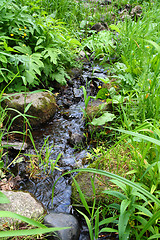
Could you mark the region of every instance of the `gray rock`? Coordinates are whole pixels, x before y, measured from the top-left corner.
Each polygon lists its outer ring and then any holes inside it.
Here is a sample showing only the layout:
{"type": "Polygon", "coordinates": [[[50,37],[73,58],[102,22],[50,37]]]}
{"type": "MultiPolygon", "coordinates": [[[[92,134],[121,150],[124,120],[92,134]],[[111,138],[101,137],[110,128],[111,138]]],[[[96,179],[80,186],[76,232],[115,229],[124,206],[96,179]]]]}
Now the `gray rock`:
{"type": "Polygon", "coordinates": [[[89,119],[91,120],[95,117],[99,117],[104,111],[112,111],[112,102],[104,102],[101,100],[96,100],[91,102],[90,102],[87,107],[86,112],[89,119]]]}
{"type": "Polygon", "coordinates": [[[66,157],[68,158],[63,158],[59,160],[59,165],[62,167],[68,166],[73,167],[75,163],[75,159],[70,157],[66,157]]]}
{"type": "Polygon", "coordinates": [[[49,227],[70,227],[72,228],[68,229],[61,230],[57,232],[58,236],[58,237],[53,236],[53,239],[56,240],[60,239],[63,240],[78,240],[79,238],[79,225],[77,220],[73,215],[62,213],[57,213],[51,212],[51,213],[46,216],[45,216],[44,220],[44,224],[49,227]]]}
{"type": "MultiPolygon", "coordinates": [[[[41,215],[45,213],[45,209],[43,207],[31,194],[27,192],[17,191],[0,191],[5,194],[10,201],[10,203],[0,204],[0,211],[10,211],[24,216],[30,218],[37,218],[41,215]]],[[[0,218],[0,223],[6,222],[7,221],[10,223],[17,222],[17,220],[16,219],[6,218],[0,218]]]]}
{"type": "MultiPolygon", "coordinates": [[[[57,107],[55,98],[54,98],[53,94],[52,94],[48,92],[31,92],[27,93],[23,93],[9,94],[5,95],[5,100],[3,101],[3,105],[8,107],[9,108],[15,109],[19,111],[19,112],[23,114],[26,108],[27,106],[28,108],[28,112],[27,110],[26,114],[34,117],[27,117],[32,127],[34,127],[46,122],[47,121],[55,114],[56,110],[57,107]]],[[[22,129],[23,128],[24,118],[22,117],[18,117],[13,123],[13,127],[18,129],[22,129]]],[[[9,114],[12,120],[16,115],[17,117],[17,113],[13,110],[9,110],[8,113],[9,114]]]]}
{"type": "Polygon", "coordinates": [[[84,150],[80,152],[80,154],[79,152],[75,158],[75,163],[76,161],[75,166],[75,167],[80,168],[84,166],[84,165],[88,163],[87,156],[87,152],[88,151],[84,150]]]}
{"type": "Polygon", "coordinates": [[[106,29],[101,23],[98,23],[94,24],[91,28],[91,30],[95,30],[97,32],[102,31],[106,29]]]}
{"type": "Polygon", "coordinates": [[[82,89],[73,88],[74,97],[77,98],[81,98],[83,96],[83,92],[82,89]]]}
{"type": "Polygon", "coordinates": [[[70,144],[74,146],[75,145],[81,144],[82,143],[84,138],[83,133],[78,133],[74,132],[76,133],[71,133],[70,139],[68,140],[70,144]]]}

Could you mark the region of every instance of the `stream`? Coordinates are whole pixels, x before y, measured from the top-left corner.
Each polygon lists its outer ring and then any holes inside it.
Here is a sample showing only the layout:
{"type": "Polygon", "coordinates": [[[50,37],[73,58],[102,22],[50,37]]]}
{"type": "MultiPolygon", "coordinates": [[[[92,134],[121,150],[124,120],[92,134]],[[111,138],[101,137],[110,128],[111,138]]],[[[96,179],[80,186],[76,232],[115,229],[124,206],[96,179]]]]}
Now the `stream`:
{"type": "MultiPolygon", "coordinates": [[[[85,141],[84,136],[85,124],[81,108],[84,108],[83,90],[79,87],[90,85],[87,89],[89,95],[95,95],[98,90],[98,86],[103,84],[98,79],[98,77],[105,78],[106,76],[106,71],[98,66],[93,67],[87,63],[83,68],[82,72],[75,70],[73,79],[68,82],[68,86],[61,89],[57,95],[57,104],[59,108],[52,120],[34,131],[32,133],[37,150],[41,149],[44,143],[44,139],[48,139],[49,146],[53,146],[51,153],[50,159],[55,160],[60,152],[62,155],[57,166],[60,169],[55,169],[51,175],[50,173],[47,177],[43,171],[36,177],[27,178],[26,180],[21,181],[20,190],[27,190],[35,196],[48,210],[56,212],[70,213],[73,214],[74,212],[71,201],[71,177],[66,175],[65,177],[60,178],[56,186],[52,206],[52,190],[53,184],[57,178],[59,178],[63,173],[73,169],[73,168],[77,168],[77,163],[81,162],[83,158],[85,158],[87,151],[80,147],[74,147],[74,145],[85,141]]],[[[89,239],[86,224],[81,224],[81,232],[79,240],[89,239]]],[[[24,168],[22,163],[19,169],[19,175],[23,175],[24,168]]],[[[27,149],[28,153],[34,154],[34,150],[32,146],[27,149]]],[[[101,239],[115,239],[109,235],[104,238],[98,238],[101,239]]]]}

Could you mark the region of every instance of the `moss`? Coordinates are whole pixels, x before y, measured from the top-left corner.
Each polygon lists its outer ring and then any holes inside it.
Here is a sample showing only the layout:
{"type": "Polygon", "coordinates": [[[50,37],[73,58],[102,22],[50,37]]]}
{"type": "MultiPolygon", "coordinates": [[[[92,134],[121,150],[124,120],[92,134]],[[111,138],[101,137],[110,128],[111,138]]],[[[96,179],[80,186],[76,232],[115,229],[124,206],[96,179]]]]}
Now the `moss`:
{"type": "MultiPolygon", "coordinates": [[[[19,112],[23,114],[24,112],[25,106],[26,104],[26,106],[32,102],[33,102],[29,108],[26,114],[27,114],[27,118],[29,121],[32,127],[38,126],[43,123],[47,121],[55,114],[57,105],[54,96],[47,92],[41,92],[39,93],[28,93],[26,96],[26,101],[25,99],[25,95],[21,94],[15,95],[14,97],[12,96],[11,95],[10,100],[6,100],[4,104],[10,108],[18,110],[19,112]],[[20,100],[18,102],[17,98],[18,99],[20,100]],[[33,116],[34,117],[29,117],[29,116],[33,116]]],[[[22,129],[23,127],[24,119],[22,116],[17,118],[16,119],[13,124],[15,129],[22,129]]],[[[13,119],[16,115],[17,117],[17,112],[13,110],[14,111],[10,110],[9,112],[8,110],[8,116],[12,117],[10,118],[13,119]]]]}
{"type": "MultiPolygon", "coordinates": [[[[110,150],[103,154],[99,157],[92,163],[87,167],[89,168],[93,168],[107,171],[113,173],[114,173],[123,177],[129,178],[129,176],[125,174],[131,169],[130,164],[131,157],[130,153],[130,149],[127,146],[123,145],[118,145],[115,147],[110,149],[110,150]]],[[[108,204],[114,201],[119,202],[119,200],[113,196],[102,193],[102,191],[109,189],[116,190],[119,188],[113,184],[113,183],[109,181],[110,179],[104,176],[96,174],[95,177],[94,182],[96,191],[96,195],[95,197],[93,193],[90,177],[93,177],[93,174],[89,173],[78,173],[75,177],[75,178],[79,185],[82,191],[85,196],[88,203],[92,205],[94,197],[95,198],[96,197],[97,202],[101,201],[102,202],[106,202],[104,203],[108,204]]],[[[80,203],[81,201],[79,195],[79,194],[74,183],[72,185],[72,198],[73,204],[80,203]]]]}

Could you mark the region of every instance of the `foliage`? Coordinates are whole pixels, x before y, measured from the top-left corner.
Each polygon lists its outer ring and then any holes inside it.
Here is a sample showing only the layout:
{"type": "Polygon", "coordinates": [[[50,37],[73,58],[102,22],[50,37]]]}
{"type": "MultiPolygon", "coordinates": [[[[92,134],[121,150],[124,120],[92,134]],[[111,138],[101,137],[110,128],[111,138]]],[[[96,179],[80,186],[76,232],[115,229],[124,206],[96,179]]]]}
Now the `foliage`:
{"type": "Polygon", "coordinates": [[[17,5],[14,1],[5,0],[0,2],[0,8],[2,13],[0,19],[1,23],[0,46],[0,54],[1,58],[0,63],[0,81],[3,88],[19,70],[19,78],[11,85],[9,91],[24,91],[25,87],[32,88],[39,85],[47,87],[54,87],[54,80],[63,85],[66,84],[66,78],[70,77],[66,74],[66,69],[72,66],[74,61],[73,60],[75,50],[79,42],[70,37],[63,23],[54,19],[53,15],[41,16],[34,14],[30,15],[30,10],[28,6],[17,5]]]}
{"type": "Polygon", "coordinates": [[[62,170],[58,167],[57,166],[58,162],[62,155],[62,153],[59,153],[55,161],[51,158],[53,151],[53,144],[49,145],[49,137],[45,139],[44,138],[44,142],[40,150],[38,151],[36,148],[34,140],[32,135],[30,132],[29,136],[31,140],[32,144],[34,148],[35,154],[25,154],[25,156],[29,157],[30,166],[29,168],[31,169],[28,169],[30,173],[30,178],[35,177],[35,175],[41,175],[41,172],[44,171],[45,175],[53,174],[53,172],[55,169],[60,171],[62,170]],[[37,169],[38,167],[38,171],[37,169]]]}
{"type": "MultiPolygon", "coordinates": [[[[64,229],[67,229],[65,228],[47,228],[46,226],[39,222],[34,220],[12,212],[8,211],[0,211],[0,217],[4,217],[3,218],[7,217],[20,220],[21,221],[25,222],[33,226],[38,228],[31,229],[19,230],[4,231],[0,231],[0,237],[2,238],[6,237],[19,236],[28,236],[38,234],[42,234],[57,231],[64,229]]],[[[0,193],[0,202],[1,204],[5,203],[9,203],[9,201],[5,195],[1,192],[0,193]]]]}
{"type": "Polygon", "coordinates": [[[82,49],[86,50],[87,51],[91,51],[92,53],[91,57],[92,56],[96,59],[105,58],[102,60],[106,60],[109,56],[113,55],[115,47],[114,44],[113,40],[113,36],[110,31],[104,31],[106,30],[95,33],[94,33],[89,37],[85,39],[84,40],[82,43],[82,49]]]}

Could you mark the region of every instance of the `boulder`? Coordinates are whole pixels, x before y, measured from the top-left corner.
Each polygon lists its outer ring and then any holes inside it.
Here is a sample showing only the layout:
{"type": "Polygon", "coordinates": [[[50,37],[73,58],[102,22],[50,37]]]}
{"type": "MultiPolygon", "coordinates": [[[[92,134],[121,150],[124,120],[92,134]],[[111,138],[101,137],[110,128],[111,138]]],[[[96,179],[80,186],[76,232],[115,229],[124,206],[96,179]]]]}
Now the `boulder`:
{"type": "MultiPolygon", "coordinates": [[[[34,116],[32,117],[26,116],[29,121],[32,127],[36,127],[44,123],[50,119],[55,114],[57,106],[56,103],[55,97],[51,93],[47,92],[27,92],[29,93],[24,93],[8,94],[4,96],[3,106],[6,107],[6,106],[11,109],[7,111],[11,119],[18,115],[18,112],[24,114],[25,110],[27,115],[34,116]],[[27,112],[26,110],[26,109],[28,108],[27,112]]],[[[17,117],[13,122],[13,128],[19,129],[23,129],[24,118],[22,117],[17,117]]]]}
{"type": "MultiPolygon", "coordinates": [[[[131,170],[130,165],[129,163],[131,159],[130,150],[127,146],[128,145],[120,145],[120,144],[109,150],[104,154],[100,154],[95,161],[94,161],[87,167],[90,168],[98,169],[102,170],[117,174],[123,177],[129,178],[129,176],[130,176],[131,179],[131,175],[129,175],[125,174],[130,170],[131,170]]],[[[75,177],[75,178],[83,193],[87,202],[92,205],[94,199],[96,198],[97,202],[99,201],[104,202],[108,204],[112,202],[114,198],[110,195],[105,195],[101,192],[108,189],[118,190],[117,189],[117,187],[113,183],[109,181],[109,178],[102,175],[95,174],[86,172],[79,172],[75,177]],[[94,195],[90,178],[94,179],[94,183],[96,195],[94,195]]],[[[74,204],[81,203],[81,198],[80,200],[79,194],[75,185],[73,181],[72,186],[72,203],[74,204]]],[[[93,157],[91,154],[91,157],[95,158],[95,154],[93,157]]],[[[116,201],[118,201],[117,198],[116,201]]]]}
{"type": "Polygon", "coordinates": [[[44,224],[49,227],[71,227],[68,229],[66,229],[58,231],[57,233],[58,237],[54,236],[53,237],[52,239],[57,240],[59,239],[64,240],[78,240],[79,238],[80,231],[79,229],[79,225],[77,219],[72,215],[64,213],[59,213],[49,212],[51,213],[46,216],[45,216],[44,220],[44,224]]]}
{"type": "MultiPolygon", "coordinates": [[[[17,191],[6,191],[2,190],[1,192],[5,194],[10,201],[10,203],[0,204],[0,211],[10,211],[24,216],[30,218],[37,218],[43,214],[45,213],[45,209],[43,208],[42,204],[37,201],[31,194],[27,192],[17,191]]],[[[0,223],[9,222],[11,225],[11,223],[19,221],[19,220],[14,219],[10,218],[0,218],[0,223]]]]}
{"type": "Polygon", "coordinates": [[[95,117],[99,117],[103,112],[107,111],[111,111],[113,110],[112,106],[112,102],[106,102],[102,100],[96,99],[98,100],[95,100],[89,103],[86,110],[87,115],[90,120],[91,120],[95,117]]]}

